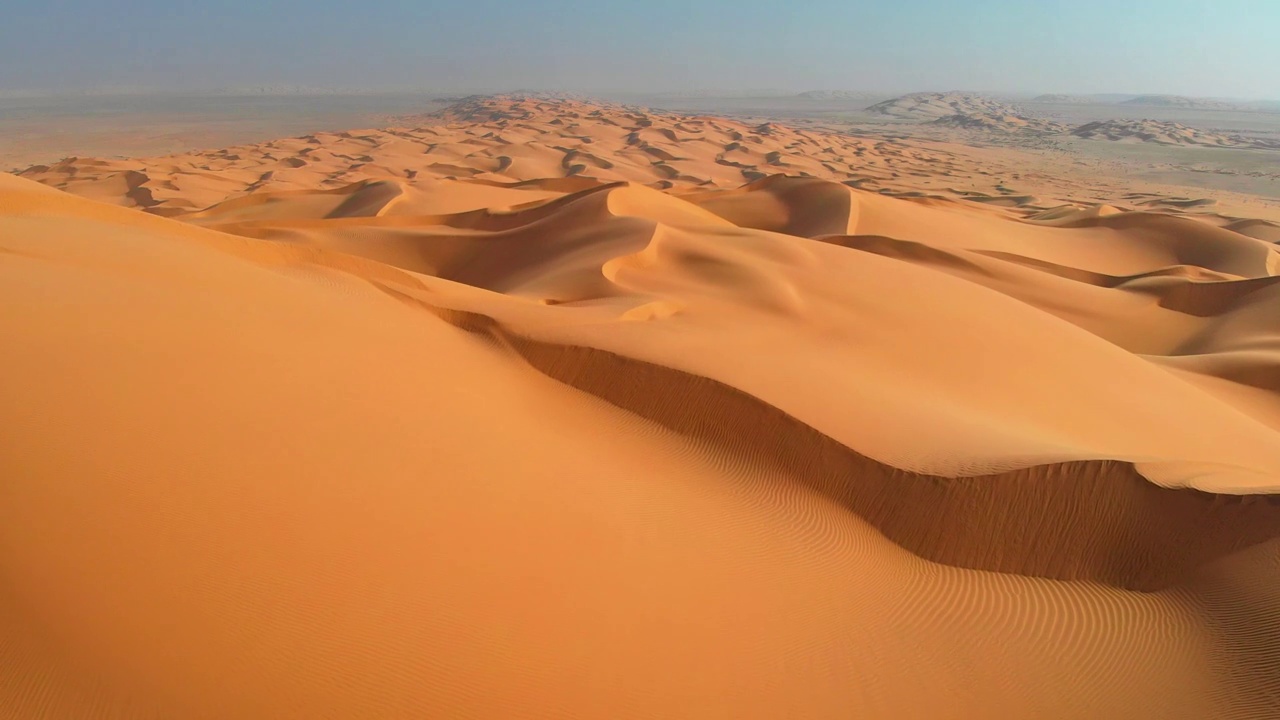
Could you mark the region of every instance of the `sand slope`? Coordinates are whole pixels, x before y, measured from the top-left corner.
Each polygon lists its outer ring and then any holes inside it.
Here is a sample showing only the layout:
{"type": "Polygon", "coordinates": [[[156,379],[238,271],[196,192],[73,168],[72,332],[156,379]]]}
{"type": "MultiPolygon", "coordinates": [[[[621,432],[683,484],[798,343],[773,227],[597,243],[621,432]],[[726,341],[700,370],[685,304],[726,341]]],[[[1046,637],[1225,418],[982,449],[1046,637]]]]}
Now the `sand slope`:
{"type": "MultiPolygon", "coordinates": [[[[0,462],[0,714],[15,717],[1275,718],[1280,708],[1280,281],[1280,252],[1256,223],[1220,228],[1197,219],[1103,207],[1022,213],[957,199],[896,197],[784,171],[733,180],[722,140],[752,145],[805,134],[709,119],[620,128],[619,109],[578,105],[553,118],[527,100],[483,100],[457,106],[449,134],[480,138],[502,120],[508,166],[444,177],[274,175],[255,189],[234,188],[270,162],[264,147],[201,155],[223,169],[207,178],[176,162],[162,183],[154,161],[139,163],[159,195],[130,203],[129,167],[70,164],[33,173],[95,200],[0,174],[0,329],[13,346],[0,377],[5,427],[0,462]],[[711,182],[653,183],[658,163],[711,182]],[[578,137],[569,151],[548,143],[549,126],[578,137]],[[601,176],[565,171],[570,151],[601,176]]],[[[417,140],[362,133],[303,142],[315,155],[417,140]]],[[[458,148],[458,168],[482,161],[458,148]]]]}

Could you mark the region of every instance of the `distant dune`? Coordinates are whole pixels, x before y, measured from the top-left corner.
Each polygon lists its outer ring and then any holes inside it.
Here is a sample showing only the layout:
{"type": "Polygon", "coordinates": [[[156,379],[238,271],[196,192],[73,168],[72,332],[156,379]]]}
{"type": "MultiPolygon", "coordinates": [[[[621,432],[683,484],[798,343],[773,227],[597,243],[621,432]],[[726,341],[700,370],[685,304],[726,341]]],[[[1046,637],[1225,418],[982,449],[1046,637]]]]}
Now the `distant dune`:
{"type": "Polygon", "coordinates": [[[1069,127],[1064,124],[1042,119],[1006,114],[967,113],[944,116],[930,123],[934,125],[970,130],[977,130],[989,132],[1017,133],[1058,134],[1066,131],[1069,127]]]}
{"type": "Polygon", "coordinates": [[[927,120],[958,114],[968,115],[972,114],[1017,115],[1021,114],[1016,107],[985,97],[966,93],[948,92],[950,93],[914,93],[875,104],[868,108],[869,112],[906,119],[927,120]]]}
{"type": "Polygon", "coordinates": [[[1043,94],[1033,98],[1032,102],[1063,104],[1088,104],[1100,102],[1097,98],[1089,96],[1062,94],[1043,94]]]}
{"type": "Polygon", "coordinates": [[[1171,95],[1142,95],[1122,102],[1119,104],[1128,105],[1163,107],[1173,107],[1195,109],[1230,110],[1240,108],[1234,104],[1220,101],[1171,95]]]}
{"type": "Polygon", "coordinates": [[[918,193],[928,185],[906,183],[903,176],[928,176],[948,185],[978,184],[995,193],[994,184],[949,153],[897,141],[857,138],[844,134],[790,128],[776,123],[749,124],[722,118],[689,116],[621,105],[532,95],[497,98],[483,96],[467,97],[436,113],[399,118],[400,128],[314,134],[253,145],[134,160],[69,158],[57,163],[29,167],[19,174],[82,196],[170,216],[182,215],[240,196],[266,192],[322,189],[335,191],[361,183],[387,181],[415,183],[437,180],[500,184],[515,187],[524,182],[556,180],[558,189],[581,189],[602,182],[629,181],[661,188],[732,188],[776,174],[805,175],[855,184],[862,189],[918,193]]]}
{"type": "Polygon", "coordinates": [[[1078,127],[1071,131],[1073,135],[1084,138],[1126,142],[1142,142],[1172,145],[1190,145],[1212,147],[1224,147],[1280,149],[1280,143],[1230,134],[1199,130],[1177,123],[1145,119],[1147,120],[1112,120],[1092,122],[1078,127]]]}
{"type": "MultiPolygon", "coordinates": [[[[321,133],[232,148],[126,160],[78,158],[0,176],[0,424],[0,716],[7,718],[867,718],[1224,720],[1280,718],[1280,225],[1185,199],[1084,184],[1069,201],[1014,192],[1023,175],[951,145],[527,95],[471,98],[388,129],[321,133]]],[[[945,108],[999,106],[947,96],[894,106],[945,108]]]]}
{"type": "Polygon", "coordinates": [[[1030,102],[1060,104],[1111,104],[1127,106],[1139,106],[1230,111],[1244,109],[1250,106],[1250,103],[1228,101],[1172,95],[1121,95],[1109,94],[1087,95],[1055,94],[1043,94],[1033,98],[1030,102]]]}
{"type": "Polygon", "coordinates": [[[812,90],[803,92],[797,94],[797,97],[809,100],[844,100],[857,101],[868,100],[884,96],[860,91],[838,90],[812,90]]]}

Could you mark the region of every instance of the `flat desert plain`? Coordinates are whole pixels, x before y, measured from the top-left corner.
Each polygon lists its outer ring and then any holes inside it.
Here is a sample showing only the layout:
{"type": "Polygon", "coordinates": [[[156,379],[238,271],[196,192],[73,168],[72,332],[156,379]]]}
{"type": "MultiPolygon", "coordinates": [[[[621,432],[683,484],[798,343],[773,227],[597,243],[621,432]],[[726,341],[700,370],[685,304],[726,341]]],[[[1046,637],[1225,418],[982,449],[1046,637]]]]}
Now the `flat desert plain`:
{"type": "MultiPolygon", "coordinates": [[[[930,126],[938,137],[834,127],[829,119],[751,121],[555,97],[476,97],[375,130],[342,130],[140,159],[74,156],[0,175],[0,395],[0,716],[18,718],[1122,718],[1280,718],[1280,206],[1266,195],[1219,188],[1195,190],[1113,173],[1061,151],[965,141],[971,122],[930,126]]],[[[995,113],[980,127],[1017,126],[1019,116],[995,113]]]]}

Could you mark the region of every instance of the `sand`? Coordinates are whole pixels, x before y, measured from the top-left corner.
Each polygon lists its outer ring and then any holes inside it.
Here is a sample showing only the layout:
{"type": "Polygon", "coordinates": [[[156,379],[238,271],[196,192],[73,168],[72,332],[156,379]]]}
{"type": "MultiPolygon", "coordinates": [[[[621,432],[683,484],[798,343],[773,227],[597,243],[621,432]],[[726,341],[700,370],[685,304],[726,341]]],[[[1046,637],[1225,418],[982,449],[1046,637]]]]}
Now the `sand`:
{"type": "Polygon", "coordinates": [[[1091,122],[1080,126],[1071,131],[1072,135],[1083,138],[1125,142],[1143,142],[1170,145],[1188,145],[1214,147],[1280,149],[1279,142],[1227,133],[1198,130],[1179,123],[1147,119],[1139,120],[1115,120],[1091,122]]]}
{"type": "Polygon", "coordinates": [[[1170,95],[1143,95],[1122,101],[1118,104],[1125,105],[1133,105],[1163,107],[1181,107],[1185,108],[1218,110],[1238,108],[1237,104],[1209,99],[1170,95]]]}
{"type": "Polygon", "coordinates": [[[932,92],[930,93],[913,93],[883,101],[867,108],[869,113],[911,120],[923,120],[941,118],[957,114],[974,115],[1021,115],[1016,107],[1000,101],[980,95],[958,92],[932,92]]]}
{"type": "Polygon", "coordinates": [[[972,113],[948,115],[929,122],[934,125],[967,130],[977,130],[986,132],[1015,133],[1058,134],[1068,131],[1067,126],[1053,121],[1020,115],[1004,114],[972,113]]]}
{"type": "Polygon", "coordinates": [[[909,172],[952,161],[959,179],[983,172],[942,148],[566,100],[490,97],[398,129],[329,134],[130,162],[81,159],[0,177],[0,327],[6,340],[0,494],[0,715],[8,717],[947,718],[1273,718],[1280,714],[1280,257],[1272,222],[1115,198],[1096,204],[998,203],[959,182],[951,194],[919,192],[909,172]]]}

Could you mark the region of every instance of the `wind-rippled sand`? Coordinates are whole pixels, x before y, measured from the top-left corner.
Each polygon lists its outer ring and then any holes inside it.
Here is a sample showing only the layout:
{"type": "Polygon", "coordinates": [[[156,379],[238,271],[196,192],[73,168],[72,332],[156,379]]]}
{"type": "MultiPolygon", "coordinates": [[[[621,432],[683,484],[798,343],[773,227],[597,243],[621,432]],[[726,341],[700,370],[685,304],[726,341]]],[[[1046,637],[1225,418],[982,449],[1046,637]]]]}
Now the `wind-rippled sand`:
{"type": "Polygon", "coordinates": [[[492,98],[468,102],[418,128],[299,138],[237,149],[139,161],[76,160],[0,177],[0,327],[7,346],[0,382],[0,715],[7,717],[312,718],[324,717],[635,718],[1280,718],[1280,253],[1270,221],[1127,206],[972,202],[973,195],[919,192],[906,177],[953,161],[909,144],[569,102],[492,98]]]}

